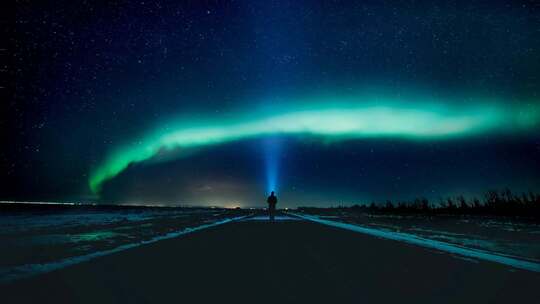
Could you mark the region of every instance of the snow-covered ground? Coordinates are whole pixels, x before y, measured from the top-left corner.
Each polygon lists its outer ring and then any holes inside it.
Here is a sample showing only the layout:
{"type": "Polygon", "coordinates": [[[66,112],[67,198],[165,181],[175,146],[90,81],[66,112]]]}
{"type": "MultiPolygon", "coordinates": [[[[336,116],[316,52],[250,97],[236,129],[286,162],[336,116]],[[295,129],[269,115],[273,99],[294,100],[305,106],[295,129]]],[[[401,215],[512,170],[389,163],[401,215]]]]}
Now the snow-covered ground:
{"type": "Polygon", "coordinates": [[[178,208],[116,208],[110,209],[98,207],[90,210],[76,207],[66,209],[64,206],[58,210],[13,212],[0,214],[0,243],[2,247],[0,254],[0,283],[68,266],[96,257],[116,252],[141,245],[176,236],[238,219],[245,215],[244,211],[222,209],[178,208]]]}
{"type": "Polygon", "coordinates": [[[294,214],[301,218],[319,223],[379,237],[408,243],[439,250],[464,257],[494,262],[532,271],[540,272],[540,260],[538,256],[539,236],[535,231],[538,227],[534,224],[518,223],[501,220],[485,219],[461,219],[449,218],[443,219],[443,223],[438,222],[440,220],[419,217],[409,218],[390,216],[380,216],[364,215],[360,216],[347,214],[337,215],[294,214]],[[482,229],[471,229],[478,225],[482,229]],[[467,233],[468,228],[471,232],[467,233]]]}

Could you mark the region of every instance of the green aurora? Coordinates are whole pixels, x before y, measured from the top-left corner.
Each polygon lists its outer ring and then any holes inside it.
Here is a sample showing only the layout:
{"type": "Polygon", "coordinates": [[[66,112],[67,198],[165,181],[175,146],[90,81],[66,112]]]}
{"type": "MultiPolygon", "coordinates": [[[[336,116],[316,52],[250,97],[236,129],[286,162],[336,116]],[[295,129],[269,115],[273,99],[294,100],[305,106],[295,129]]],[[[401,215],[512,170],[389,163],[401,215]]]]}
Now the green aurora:
{"type": "Polygon", "coordinates": [[[331,142],[350,139],[392,137],[413,140],[443,140],[492,133],[518,133],[539,127],[540,113],[536,102],[518,103],[512,106],[491,100],[476,101],[473,106],[470,102],[457,102],[453,100],[428,100],[415,98],[418,102],[390,101],[394,98],[385,98],[359,95],[345,98],[335,97],[306,98],[300,102],[291,102],[284,106],[276,105],[273,109],[251,113],[240,112],[230,113],[225,117],[208,117],[203,120],[190,121],[184,118],[171,119],[140,138],[134,139],[131,144],[121,146],[110,153],[100,165],[91,172],[89,179],[89,187],[94,193],[98,194],[104,182],[113,178],[127,168],[130,163],[136,163],[151,159],[161,152],[180,148],[185,149],[214,145],[238,140],[261,137],[270,135],[307,136],[319,139],[323,142],[331,142]]]}

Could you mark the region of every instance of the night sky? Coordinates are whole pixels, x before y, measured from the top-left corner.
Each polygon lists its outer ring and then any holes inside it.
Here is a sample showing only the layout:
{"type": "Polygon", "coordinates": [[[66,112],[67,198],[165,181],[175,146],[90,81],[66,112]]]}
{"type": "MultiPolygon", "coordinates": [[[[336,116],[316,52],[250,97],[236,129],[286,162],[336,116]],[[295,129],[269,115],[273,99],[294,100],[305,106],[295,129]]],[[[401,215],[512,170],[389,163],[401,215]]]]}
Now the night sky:
{"type": "Polygon", "coordinates": [[[422,196],[434,200],[451,195],[475,196],[491,189],[509,188],[514,191],[540,191],[540,5],[525,1],[288,1],[115,1],[17,1],[16,13],[8,23],[2,55],[9,62],[3,69],[9,80],[2,85],[1,135],[1,200],[248,206],[263,206],[268,191],[276,190],[281,207],[344,205],[389,200],[404,200],[422,196]]]}

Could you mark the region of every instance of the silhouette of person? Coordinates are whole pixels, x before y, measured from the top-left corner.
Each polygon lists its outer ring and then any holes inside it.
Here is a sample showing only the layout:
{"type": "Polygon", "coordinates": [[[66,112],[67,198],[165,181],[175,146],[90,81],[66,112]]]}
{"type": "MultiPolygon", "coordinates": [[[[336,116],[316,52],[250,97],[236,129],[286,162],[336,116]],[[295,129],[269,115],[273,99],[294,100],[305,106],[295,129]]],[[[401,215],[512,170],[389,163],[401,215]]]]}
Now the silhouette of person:
{"type": "Polygon", "coordinates": [[[277,202],[277,198],[274,194],[274,192],[273,190],[267,200],[268,206],[269,217],[270,221],[274,221],[274,218],[275,210],[277,202]]]}

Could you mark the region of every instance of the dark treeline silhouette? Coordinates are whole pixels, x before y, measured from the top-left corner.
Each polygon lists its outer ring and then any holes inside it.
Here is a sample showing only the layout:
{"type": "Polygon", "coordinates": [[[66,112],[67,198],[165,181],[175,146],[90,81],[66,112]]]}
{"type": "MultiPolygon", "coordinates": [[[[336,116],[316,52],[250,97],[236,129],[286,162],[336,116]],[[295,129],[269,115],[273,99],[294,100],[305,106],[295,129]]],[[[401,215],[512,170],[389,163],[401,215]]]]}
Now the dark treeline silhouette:
{"type": "Polygon", "coordinates": [[[315,207],[299,207],[298,210],[309,213],[316,213],[316,211],[336,211],[340,210],[367,213],[394,214],[414,214],[437,215],[479,215],[502,216],[516,216],[540,219],[540,195],[532,192],[519,194],[515,194],[507,189],[502,191],[488,191],[482,199],[474,198],[467,199],[463,196],[451,197],[445,199],[441,199],[435,203],[430,202],[425,198],[418,198],[411,201],[394,202],[390,201],[376,203],[375,201],[368,205],[355,205],[348,207],[317,208],[315,207]]]}

